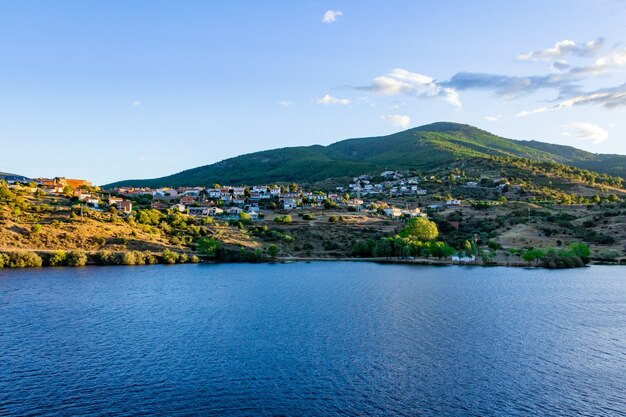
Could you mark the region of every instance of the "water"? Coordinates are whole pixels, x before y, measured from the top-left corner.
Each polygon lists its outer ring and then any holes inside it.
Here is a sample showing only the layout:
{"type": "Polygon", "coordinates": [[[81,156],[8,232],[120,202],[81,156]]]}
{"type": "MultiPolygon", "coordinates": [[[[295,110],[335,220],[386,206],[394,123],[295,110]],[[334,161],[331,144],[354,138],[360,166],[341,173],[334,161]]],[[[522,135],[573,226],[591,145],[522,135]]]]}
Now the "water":
{"type": "Polygon", "coordinates": [[[626,269],[622,267],[596,267],[563,271],[462,267],[419,267],[336,262],[280,265],[199,265],[21,270],[0,270],[0,416],[263,415],[626,415],[626,269]]]}

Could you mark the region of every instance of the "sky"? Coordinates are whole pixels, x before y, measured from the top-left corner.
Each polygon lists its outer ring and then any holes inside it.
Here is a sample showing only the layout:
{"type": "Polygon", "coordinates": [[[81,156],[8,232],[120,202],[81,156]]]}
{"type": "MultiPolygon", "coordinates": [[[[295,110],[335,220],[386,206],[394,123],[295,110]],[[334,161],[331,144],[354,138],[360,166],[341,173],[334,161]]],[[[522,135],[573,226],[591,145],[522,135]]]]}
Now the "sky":
{"type": "Polygon", "coordinates": [[[0,171],[30,176],[82,178],[101,184],[123,179],[159,177],[250,152],[281,147],[331,143],[348,138],[384,135],[438,121],[464,122],[512,139],[533,139],[574,146],[598,153],[626,153],[626,0],[509,1],[272,1],[98,1],[0,1],[0,171]]]}

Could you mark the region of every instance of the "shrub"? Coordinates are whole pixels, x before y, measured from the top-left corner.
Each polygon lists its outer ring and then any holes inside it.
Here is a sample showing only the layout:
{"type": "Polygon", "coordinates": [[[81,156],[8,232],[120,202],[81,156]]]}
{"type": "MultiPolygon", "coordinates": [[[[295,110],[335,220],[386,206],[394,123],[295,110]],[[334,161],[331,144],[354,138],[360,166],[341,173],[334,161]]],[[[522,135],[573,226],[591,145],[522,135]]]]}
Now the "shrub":
{"type": "Polygon", "coordinates": [[[0,253],[0,269],[6,267],[4,266],[8,267],[9,265],[9,257],[8,255],[4,253],[0,253]]]}
{"type": "Polygon", "coordinates": [[[158,258],[148,251],[145,251],[143,254],[144,259],[146,264],[152,265],[157,264],[158,264],[158,258]]]}
{"type": "Polygon", "coordinates": [[[199,260],[198,256],[194,255],[193,254],[190,258],[190,262],[195,264],[199,262],[199,260]]]}
{"type": "Polygon", "coordinates": [[[307,213],[308,214],[304,214],[302,217],[303,220],[313,220],[313,216],[312,215],[307,213]]]}
{"type": "Polygon", "coordinates": [[[67,257],[66,262],[68,266],[73,266],[77,267],[80,266],[84,266],[86,265],[88,260],[87,255],[82,251],[78,250],[76,251],[72,251],[67,254],[67,257]]]}
{"type": "Polygon", "coordinates": [[[101,251],[97,253],[96,257],[98,265],[118,265],[122,264],[123,256],[117,253],[113,253],[108,251],[101,251]]]}
{"type": "Polygon", "coordinates": [[[13,252],[8,255],[9,261],[7,265],[13,268],[36,267],[41,267],[43,263],[40,256],[33,252],[13,252]]]}
{"type": "Polygon", "coordinates": [[[331,215],[328,220],[330,222],[336,222],[338,221],[338,217],[335,215],[331,215]]]}
{"type": "Polygon", "coordinates": [[[67,255],[66,252],[62,251],[56,251],[49,257],[48,262],[49,266],[62,266],[66,264],[67,255]]]}
{"type": "Polygon", "coordinates": [[[178,262],[181,263],[187,263],[188,261],[188,255],[184,253],[183,253],[179,255],[178,262]]]}
{"type": "Polygon", "coordinates": [[[137,258],[134,252],[125,252],[122,258],[122,264],[125,265],[135,265],[137,260],[137,258]]]}
{"type": "Polygon", "coordinates": [[[162,254],[162,257],[163,263],[168,264],[174,264],[178,261],[179,257],[179,255],[175,252],[165,249],[162,254]]]}

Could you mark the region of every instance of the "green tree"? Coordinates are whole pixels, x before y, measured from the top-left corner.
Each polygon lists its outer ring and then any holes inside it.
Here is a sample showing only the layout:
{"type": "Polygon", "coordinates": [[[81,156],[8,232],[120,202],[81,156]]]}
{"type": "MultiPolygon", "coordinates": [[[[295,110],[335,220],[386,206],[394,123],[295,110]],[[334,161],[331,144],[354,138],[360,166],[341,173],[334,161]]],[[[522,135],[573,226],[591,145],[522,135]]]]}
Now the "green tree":
{"type": "Polygon", "coordinates": [[[196,244],[198,252],[211,257],[215,257],[220,247],[220,242],[214,239],[206,237],[202,237],[204,238],[199,239],[196,244]]]}
{"type": "Polygon", "coordinates": [[[401,232],[400,236],[407,237],[421,241],[431,241],[437,238],[439,233],[438,230],[437,225],[433,222],[423,217],[417,217],[410,220],[405,228],[401,232]]]}
{"type": "Polygon", "coordinates": [[[269,246],[267,250],[268,255],[273,259],[277,256],[280,250],[277,246],[272,244],[272,245],[269,246]]]}
{"type": "Polygon", "coordinates": [[[538,249],[531,249],[527,251],[525,251],[522,255],[522,259],[523,259],[529,263],[529,265],[533,262],[542,259],[545,255],[545,254],[542,250],[538,249]]]}
{"type": "Polygon", "coordinates": [[[579,257],[585,264],[589,263],[590,259],[590,250],[589,246],[579,242],[569,244],[568,248],[574,255],[579,257]]]}
{"type": "Polygon", "coordinates": [[[297,192],[298,190],[298,185],[294,182],[289,185],[289,191],[292,192],[297,192]]]}
{"type": "Polygon", "coordinates": [[[243,224],[251,224],[252,222],[251,216],[247,213],[245,212],[243,212],[239,214],[239,221],[243,224]]]}

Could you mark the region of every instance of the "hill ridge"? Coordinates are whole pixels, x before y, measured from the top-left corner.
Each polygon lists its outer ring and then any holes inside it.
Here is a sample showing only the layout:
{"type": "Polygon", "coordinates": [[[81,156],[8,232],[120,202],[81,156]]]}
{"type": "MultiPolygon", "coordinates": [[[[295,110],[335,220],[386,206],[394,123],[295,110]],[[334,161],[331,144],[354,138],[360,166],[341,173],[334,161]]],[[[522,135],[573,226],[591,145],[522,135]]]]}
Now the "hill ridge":
{"type": "Polygon", "coordinates": [[[409,169],[429,171],[450,163],[477,158],[525,158],[540,162],[555,162],[615,176],[626,177],[626,156],[595,154],[569,146],[552,144],[533,140],[517,140],[501,137],[470,125],[448,122],[436,122],[383,136],[345,139],[326,146],[316,145],[276,148],[232,157],[215,163],[188,169],[175,174],[159,178],[139,180],[125,180],[105,185],[109,188],[119,186],[152,187],[205,185],[215,183],[243,184],[281,182],[315,182],[333,178],[359,175],[387,169],[409,169]]]}

